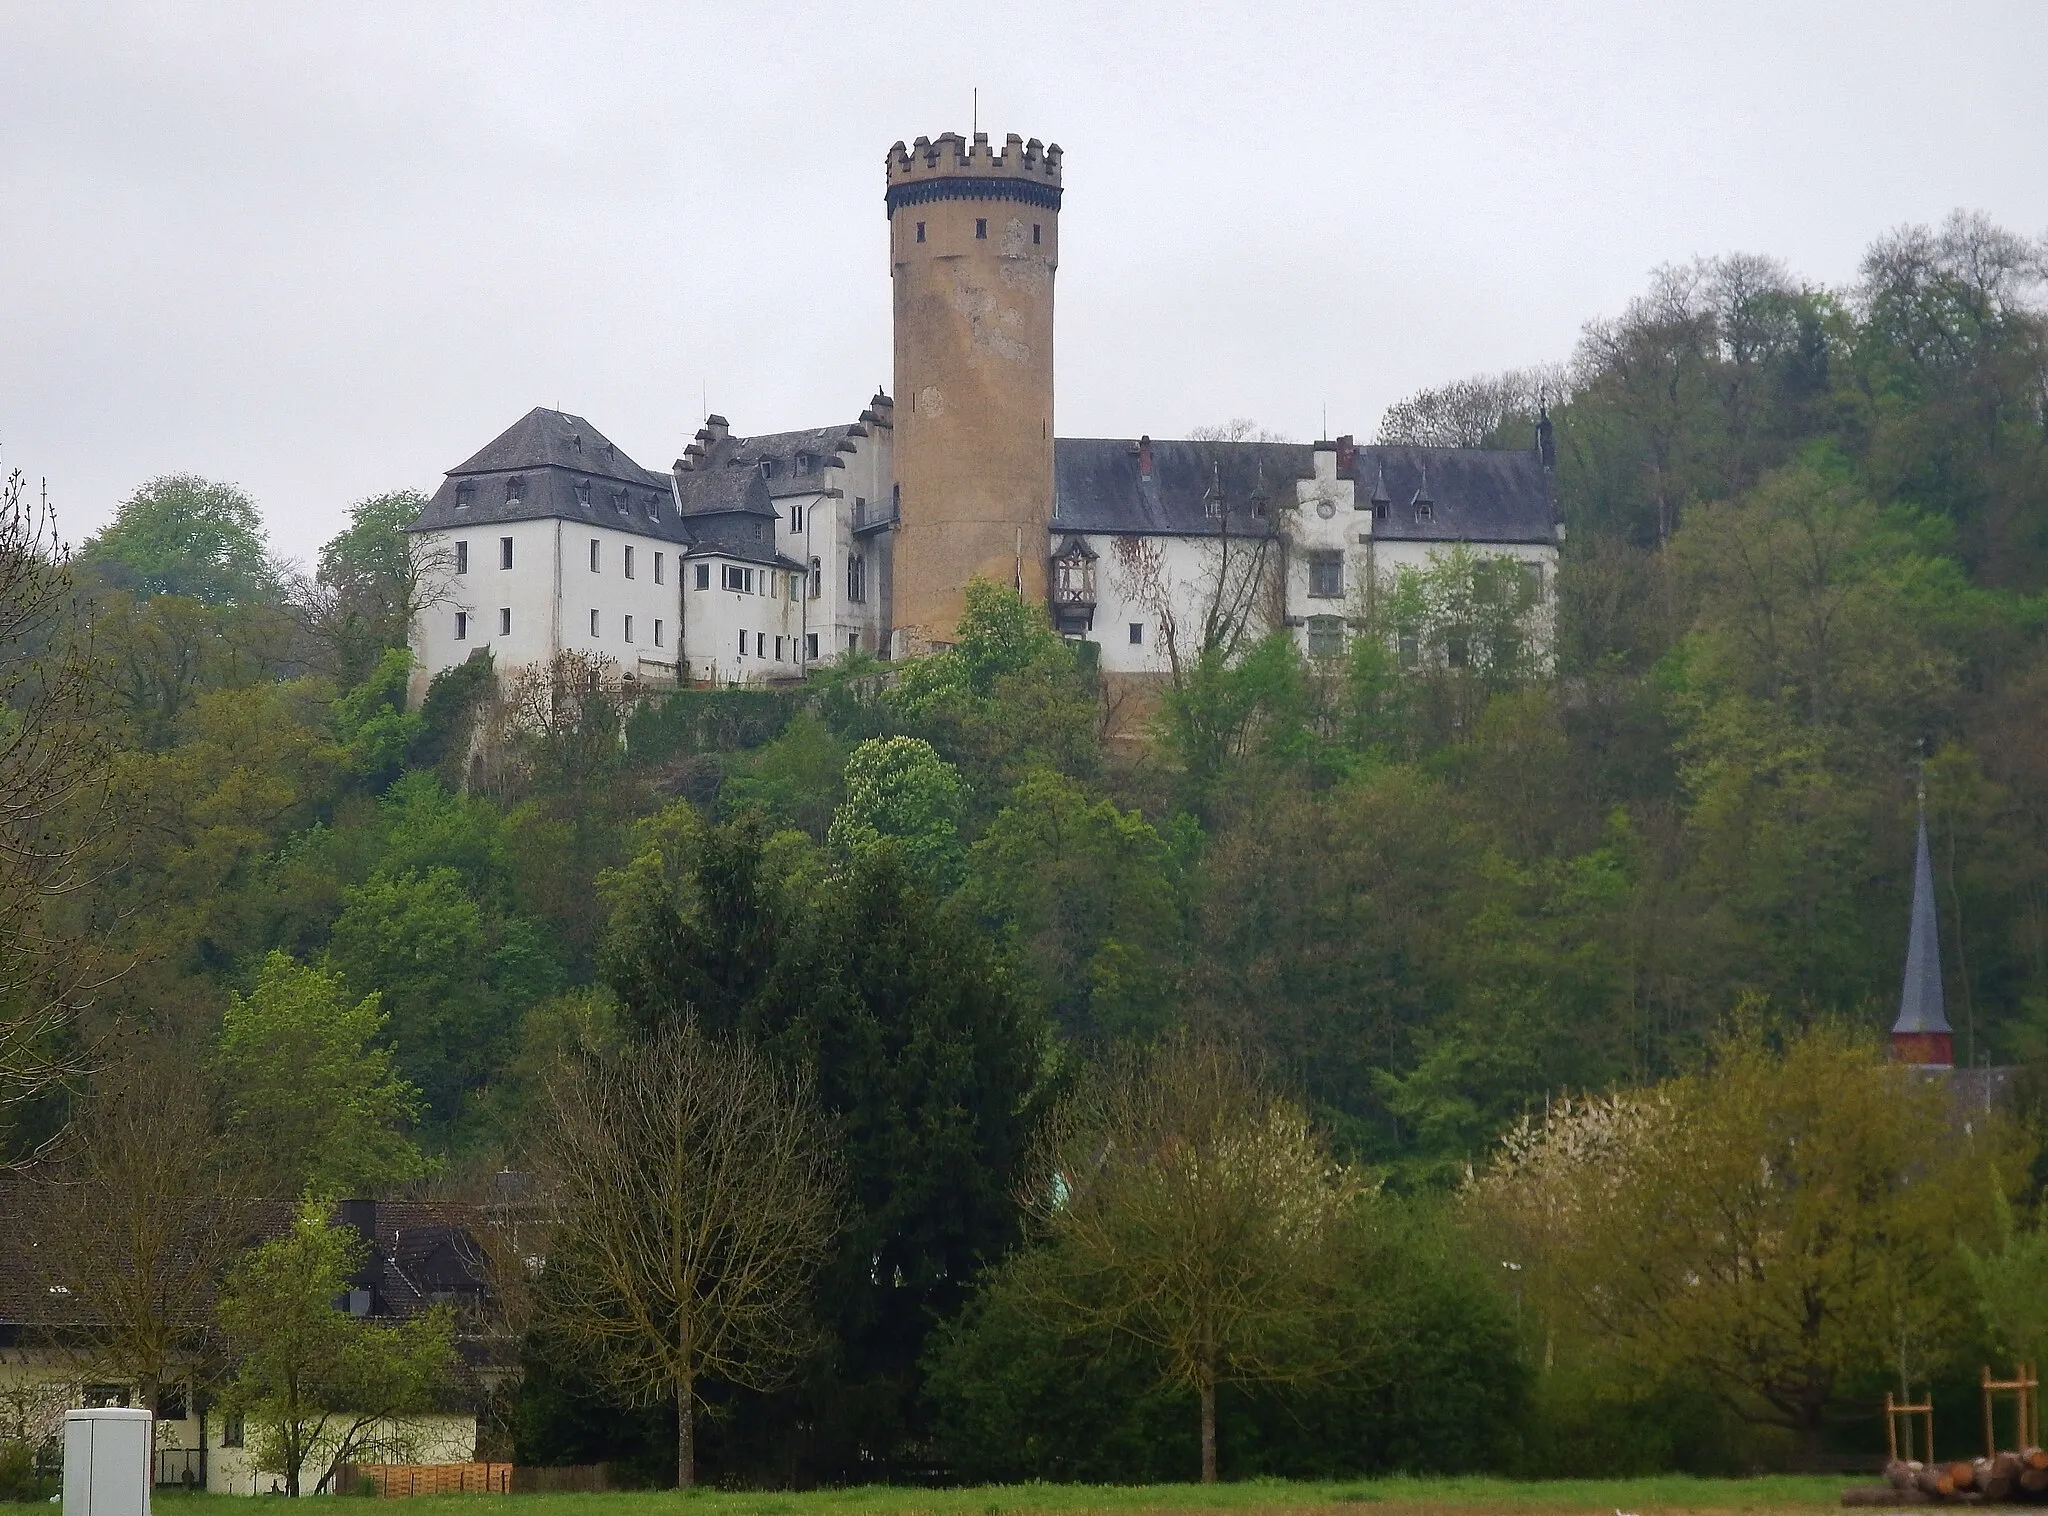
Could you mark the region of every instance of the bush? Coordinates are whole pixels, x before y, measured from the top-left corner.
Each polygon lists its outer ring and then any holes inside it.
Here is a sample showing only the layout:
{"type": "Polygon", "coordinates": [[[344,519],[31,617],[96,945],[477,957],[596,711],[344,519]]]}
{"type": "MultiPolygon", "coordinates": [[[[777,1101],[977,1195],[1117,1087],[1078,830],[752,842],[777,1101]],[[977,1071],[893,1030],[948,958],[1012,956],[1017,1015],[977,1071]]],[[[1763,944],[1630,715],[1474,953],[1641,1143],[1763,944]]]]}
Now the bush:
{"type": "Polygon", "coordinates": [[[35,1449],[25,1441],[0,1442],[0,1501],[38,1502],[45,1501],[57,1491],[57,1480],[39,1476],[36,1464],[35,1449]]]}

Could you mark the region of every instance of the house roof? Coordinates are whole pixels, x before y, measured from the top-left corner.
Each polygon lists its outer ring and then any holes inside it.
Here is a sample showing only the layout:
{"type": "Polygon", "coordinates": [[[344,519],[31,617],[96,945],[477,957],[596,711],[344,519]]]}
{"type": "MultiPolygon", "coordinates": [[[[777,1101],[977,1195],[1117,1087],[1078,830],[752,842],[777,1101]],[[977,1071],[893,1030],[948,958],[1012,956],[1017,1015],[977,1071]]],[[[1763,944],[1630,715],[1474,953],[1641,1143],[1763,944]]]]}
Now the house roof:
{"type": "MultiPolygon", "coordinates": [[[[1315,476],[1312,444],[1150,440],[1151,473],[1141,474],[1141,442],[1133,439],[1056,438],[1054,531],[1211,536],[1221,533],[1260,535],[1272,530],[1273,511],[1295,503],[1295,482],[1315,476]],[[1219,495],[1228,516],[1210,514],[1210,497],[1219,495]]],[[[1361,445],[1344,477],[1354,480],[1360,513],[1369,513],[1375,494],[1389,500],[1388,517],[1374,520],[1371,530],[1378,539],[1435,542],[1553,543],[1557,526],[1548,477],[1535,452],[1361,445]],[[1432,507],[1426,517],[1415,507],[1426,500],[1432,507]]]]}
{"type": "Polygon", "coordinates": [[[687,544],[688,537],[678,520],[669,477],[640,467],[581,417],[538,407],[449,473],[409,530],[421,531],[549,519],[565,519],[687,544]]]}

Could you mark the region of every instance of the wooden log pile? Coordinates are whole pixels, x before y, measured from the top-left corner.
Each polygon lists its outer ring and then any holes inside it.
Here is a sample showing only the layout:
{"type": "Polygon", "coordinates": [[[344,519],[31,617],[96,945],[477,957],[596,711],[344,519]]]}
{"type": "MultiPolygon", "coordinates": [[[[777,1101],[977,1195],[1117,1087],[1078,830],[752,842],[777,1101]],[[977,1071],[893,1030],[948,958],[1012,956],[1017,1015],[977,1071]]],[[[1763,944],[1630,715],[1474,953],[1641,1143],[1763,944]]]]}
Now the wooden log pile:
{"type": "Polygon", "coordinates": [[[1843,1498],[1846,1505],[1884,1505],[1929,1503],[2048,1504],[2048,1449],[2033,1448],[1967,1460],[1927,1463],[1915,1460],[1894,1460],[1884,1469],[1885,1485],[1881,1488],[1849,1491],[1843,1498]]]}

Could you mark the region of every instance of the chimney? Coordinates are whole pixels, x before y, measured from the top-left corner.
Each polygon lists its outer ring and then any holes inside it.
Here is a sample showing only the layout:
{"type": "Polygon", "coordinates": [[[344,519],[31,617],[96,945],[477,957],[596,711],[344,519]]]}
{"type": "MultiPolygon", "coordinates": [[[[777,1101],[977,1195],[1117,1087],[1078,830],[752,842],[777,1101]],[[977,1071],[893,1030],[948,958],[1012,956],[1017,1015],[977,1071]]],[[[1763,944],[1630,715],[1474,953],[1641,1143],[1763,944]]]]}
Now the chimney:
{"type": "Polygon", "coordinates": [[[714,413],[707,417],[704,428],[700,435],[709,434],[708,440],[721,441],[729,436],[729,422],[721,415],[714,413]]]}
{"type": "Polygon", "coordinates": [[[1149,480],[1153,477],[1154,465],[1152,441],[1148,435],[1141,435],[1138,448],[1139,470],[1141,479],[1149,480]]]}
{"type": "Polygon", "coordinates": [[[1336,438],[1337,468],[1339,475],[1349,475],[1355,467],[1356,449],[1354,435],[1347,434],[1336,438]]]}

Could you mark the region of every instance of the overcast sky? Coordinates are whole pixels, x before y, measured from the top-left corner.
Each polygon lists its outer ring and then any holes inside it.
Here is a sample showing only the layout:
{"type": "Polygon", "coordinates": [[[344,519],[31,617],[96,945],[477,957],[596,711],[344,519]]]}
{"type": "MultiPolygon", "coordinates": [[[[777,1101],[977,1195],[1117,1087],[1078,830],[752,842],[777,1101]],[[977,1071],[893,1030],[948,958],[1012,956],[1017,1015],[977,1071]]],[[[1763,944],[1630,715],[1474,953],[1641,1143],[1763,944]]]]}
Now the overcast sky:
{"type": "Polygon", "coordinates": [[[1554,1],[1537,4],[842,4],[178,3],[0,0],[0,463],[48,479],[67,534],[83,538],[147,477],[185,471],[241,482],[260,501],[279,551],[310,559],[357,497],[407,485],[423,489],[537,403],[581,413],[645,466],[666,467],[711,405],[745,433],[851,421],[891,368],[882,161],[890,142],[969,127],[970,89],[980,86],[982,129],[1059,141],[1066,151],[1058,330],[1058,429],[1065,435],[1169,435],[1239,415],[1305,440],[1321,428],[1370,434],[1387,403],[1432,382],[1567,356],[1584,320],[1618,311],[1656,264],[1737,249],[1780,255],[1805,279],[1845,285],[1875,234],[1967,206],[2027,234],[2048,230],[2048,4],[1554,1]]]}

